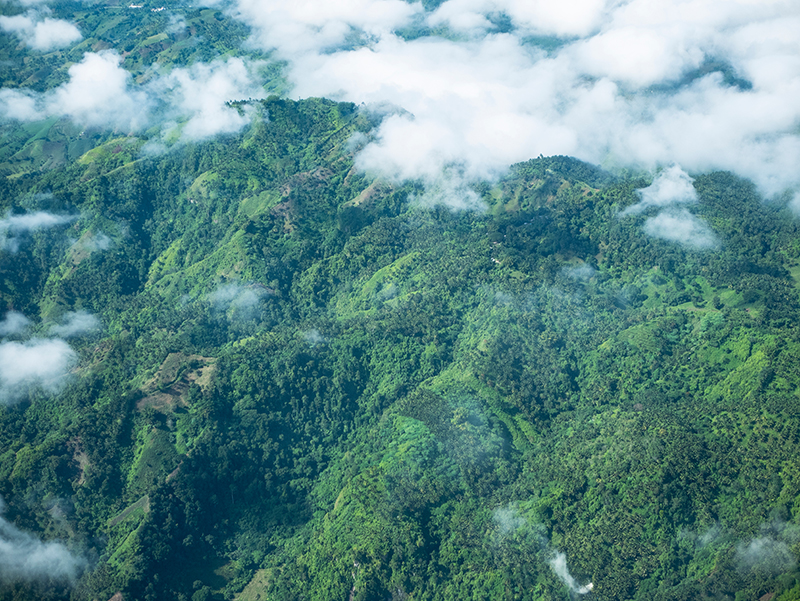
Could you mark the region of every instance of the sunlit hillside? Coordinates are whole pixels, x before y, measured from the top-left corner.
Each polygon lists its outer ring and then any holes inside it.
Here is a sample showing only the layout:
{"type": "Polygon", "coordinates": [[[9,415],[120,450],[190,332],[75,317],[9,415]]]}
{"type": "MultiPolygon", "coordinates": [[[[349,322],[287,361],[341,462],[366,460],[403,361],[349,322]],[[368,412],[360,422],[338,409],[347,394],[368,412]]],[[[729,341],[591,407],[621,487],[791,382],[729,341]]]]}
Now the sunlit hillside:
{"type": "Polygon", "coordinates": [[[0,596],[15,601],[288,600],[669,600],[792,601],[800,598],[800,329],[800,222],[797,215],[797,107],[798,10],[787,4],[710,6],[694,0],[678,14],[677,4],[566,2],[567,10],[539,3],[375,0],[290,5],[245,0],[225,4],[7,3],[0,17],[0,596]]]}

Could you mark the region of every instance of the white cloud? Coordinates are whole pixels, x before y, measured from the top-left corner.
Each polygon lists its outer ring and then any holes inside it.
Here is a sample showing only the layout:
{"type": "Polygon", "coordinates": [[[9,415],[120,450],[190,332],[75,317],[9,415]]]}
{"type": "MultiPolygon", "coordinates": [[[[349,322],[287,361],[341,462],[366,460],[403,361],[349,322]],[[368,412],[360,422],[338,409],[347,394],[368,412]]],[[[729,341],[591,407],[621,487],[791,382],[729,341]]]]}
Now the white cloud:
{"type": "Polygon", "coordinates": [[[769,195],[800,186],[796,166],[800,160],[800,105],[795,100],[800,94],[800,4],[775,0],[765,2],[694,0],[665,3],[654,0],[574,0],[558,2],[511,0],[449,0],[428,14],[417,4],[362,0],[340,3],[311,0],[290,7],[276,0],[239,0],[239,17],[253,27],[255,41],[287,59],[295,97],[324,96],[361,103],[394,103],[408,112],[389,116],[358,156],[359,167],[396,179],[420,178],[435,186],[443,169],[456,167],[467,182],[501,173],[509,164],[540,155],[568,154],[593,163],[653,170],[676,163],[689,170],[729,169],[753,180],[769,195]],[[461,35],[449,38],[421,35],[407,41],[395,33],[403,28],[447,26],[461,35]],[[508,33],[498,33],[491,22],[504,14],[512,25],[508,33]],[[539,47],[530,41],[531,36],[552,36],[539,47]]]}
{"type": "Polygon", "coordinates": [[[56,393],[62,385],[66,376],[77,361],[77,355],[64,340],[54,339],[47,340],[36,339],[25,342],[0,342],[0,404],[11,404],[24,398],[37,388],[49,393],[56,393]]]}
{"type": "Polygon", "coordinates": [[[79,240],[75,241],[73,246],[89,252],[94,252],[107,250],[113,242],[111,238],[102,232],[97,232],[82,236],[79,240]]]}
{"type": "Polygon", "coordinates": [[[177,113],[189,119],[182,128],[182,136],[191,139],[201,139],[220,134],[236,132],[249,123],[249,115],[240,113],[226,104],[230,100],[254,98],[264,98],[265,92],[254,83],[253,65],[249,65],[241,58],[231,58],[225,61],[219,60],[208,63],[198,63],[188,68],[177,68],[164,77],[157,85],[164,88],[170,104],[177,113]]]}
{"type": "Polygon", "coordinates": [[[67,21],[58,19],[44,18],[43,20],[36,23],[33,28],[33,39],[27,43],[34,49],[45,51],[68,46],[82,39],[82,35],[76,26],[67,21]]]}
{"type": "Polygon", "coordinates": [[[420,3],[411,4],[401,0],[343,0],[336,2],[325,2],[318,0],[301,0],[289,3],[275,0],[243,0],[237,5],[240,18],[253,26],[259,41],[263,46],[276,49],[289,59],[300,53],[333,49],[343,44],[354,34],[362,34],[367,37],[381,37],[395,28],[412,23],[413,17],[423,11],[420,3]]]}
{"type": "Polygon", "coordinates": [[[460,170],[444,168],[440,174],[434,174],[426,180],[427,186],[425,192],[420,196],[411,198],[412,202],[424,207],[446,206],[456,210],[481,210],[485,208],[476,192],[469,187],[460,170]]]}
{"type": "Polygon", "coordinates": [[[187,24],[183,15],[178,15],[174,14],[169,16],[169,24],[166,31],[171,34],[175,35],[184,32],[187,28],[187,24]]]}
{"type": "MultiPolygon", "coordinates": [[[[58,542],[42,542],[31,535],[22,531],[0,515],[0,582],[9,583],[24,581],[57,579],[58,580],[74,580],[85,565],[85,560],[75,555],[64,545],[58,542]]],[[[0,514],[4,512],[5,504],[0,496],[0,514]]]]}
{"type": "Polygon", "coordinates": [[[635,87],[648,86],[665,80],[669,81],[677,78],[688,68],[697,68],[702,64],[705,54],[702,48],[684,43],[679,26],[677,31],[665,28],[660,31],[650,26],[629,26],[609,30],[575,44],[571,49],[574,59],[588,75],[596,77],[607,77],[615,81],[635,87]]]}
{"type": "Polygon", "coordinates": [[[705,223],[684,209],[677,211],[664,211],[653,217],[648,218],[644,225],[645,234],[696,249],[706,249],[715,247],[718,243],[716,236],[705,223]]]}
{"type": "Polygon", "coordinates": [[[78,336],[95,332],[99,330],[101,326],[99,319],[95,316],[85,311],[68,312],[63,316],[61,324],[51,326],[49,331],[51,335],[67,338],[78,336]]]}
{"type": "Polygon", "coordinates": [[[0,249],[15,252],[19,249],[20,236],[28,232],[49,228],[68,223],[75,220],[78,216],[58,215],[43,211],[38,211],[33,213],[15,215],[7,214],[5,218],[0,219],[0,249]]]}
{"type": "Polygon", "coordinates": [[[0,231],[28,231],[51,227],[68,223],[76,218],[75,216],[63,215],[57,215],[43,211],[38,212],[18,215],[7,215],[5,219],[0,220],[0,231]]]}
{"type": "Polygon", "coordinates": [[[499,536],[498,541],[506,542],[508,538],[512,538],[519,534],[525,533],[530,536],[529,541],[540,548],[557,577],[567,586],[572,594],[584,595],[590,592],[594,585],[590,582],[582,586],[578,585],[575,579],[569,571],[566,562],[566,555],[552,548],[544,533],[543,527],[530,524],[520,511],[517,503],[510,503],[505,506],[496,507],[492,513],[492,518],[499,536]]]}
{"type": "Polygon", "coordinates": [[[41,13],[31,10],[22,15],[8,16],[0,16],[0,29],[18,36],[23,43],[36,50],[47,51],[68,46],[82,39],[82,35],[76,26],[65,20],[43,17],[41,13]]]}
{"type": "Polygon", "coordinates": [[[596,273],[596,269],[586,263],[582,263],[571,267],[566,267],[562,269],[562,273],[566,276],[572,279],[584,282],[590,280],[596,273]]]}
{"type": "Polygon", "coordinates": [[[502,536],[510,535],[527,526],[527,520],[520,513],[515,504],[509,503],[509,505],[497,507],[492,513],[492,518],[496,525],[499,533],[502,536]]]}
{"type": "Polygon", "coordinates": [[[44,115],[38,105],[38,97],[27,91],[21,91],[9,88],[4,88],[0,90],[0,118],[19,121],[33,121],[43,118],[44,115]]]}
{"type": "Polygon", "coordinates": [[[565,553],[557,552],[549,561],[550,566],[558,577],[570,590],[573,594],[583,595],[588,593],[594,588],[591,582],[583,586],[579,586],[567,567],[565,553]]]}
{"type": "Polygon", "coordinates": [[[21,313],[14,311],[8,311],[2,321],[0,321],[0,337],[4,337],[18,334],[24,332],[30,324],[30,320],[21,313]]]}
{"type": "MultiPolygon", "coordinates": [[[[295,97],[322,96],[380,106],[389,103],[404,109],[387,116],[357,156],[358,167],[394,180],[421,178],[431,190],[451,187],[459,193],[440,195],[440,201],[473,207],[468,183],[500,175],[512,163],[543,155],[566,154],[600,165],[652,170],[675,164],[694,173],[723,168],[752,179],[767,196],[800,188],[800,130],[800,4],[783,0],[680,0],[668,3],[651,0],[449,0],[427,13],[420,3],[391,0],[300,1],[238,0],[233,12],[253,29],[253,41],[286,60],[295,97]],[[449,26],[452,35],[436,36],[430,30],[449,26]],[[494,23],[505,18],[509,26],[499,33],[494,23]],[[416,32],[405,40],[398,31],[416,32]]],[[[185,118],[183,138],[203,138],[242,127],[250,118],[226,106],[225,101],[260,95],[252,65],[235,58],[176,70],[143,87],[133,86],[116,53],[90,53],[70,70],[70,80],[49,97],[33,96],[20,91],[0,90],[0,113],[11,119],[30,119],[63,114],[82,124],[132,128],[185,118]]]]}
{"type": "Polygon", "coordinates": [[[697,193],[693,185],[693,179],[678,166],[674,165],[659,173],[654,179],[650,186],[637,190],[641,200],[637,203],[628,207],[620,213],[621,217],[642,212],[652,207],[664,207],[678,203],[694,203],[698,201],[697,193]]]}
{"type": "Polygon", "coordinates": [[[784,542],[768,536],[763,536],[744,543],[740,543],[736,550],[736,560],[740,568],[761,570],[776,573],[788,570],[796,565],[796,561],[788,545],[784,542]]]}
{"type": "Polygon", "coordinates": [[[309,330],[302,333],[302,336],[305,342],[312,348],[320,344],[327,342],[327,338],[316,328],[313,328],[309,330]]]}
{"type": "Polygon", "coordinates": [[[137,131],[157,124],[168,130],[175,126],[175,121],[182,121],[181,138],[186,139],[200,139],[223,133],[237,132],[249,122],[250,116],[226,105],[228,101],[262,97],[266,94],[257,83],[256,71],[261,63],[236,58],[220,59],[207,63],[198,63],[188,68],[178,68],[153,79],[151,83],[141,86],[133,84],[131,74],[121,66],[122,58],[116,51],[107,50],[96,53],[85,53],[82,61],[69,67],[70,80],[48,93],[37,94],[7,88],[0,90],[0,115],[8,119],[31,121],[50,116],[65,116],[82,125],[137,131]]]}
{"type": "Polygon", "coordinates": [[[47,114],[66,116],[83,125],[119,127],[132,130],[145,125],[152,100],[142,91],[130,86],[131,74],[120,66],[121,58],[116,51],[102,51],[98,53],[86,53],[82,61],[69,68],[70,80],[56,89],[53,94],[46,97],[45,104],[47,114]]]}
{"type": "Polygon", "coordinates": [[[26,91],[20,91],[9,88],[0,89],[0,118],[21,121],[32,121],[40,119],[44,117],[44,115],[38,106],[38,97],[31,93],[26,91]]]}
{"type": "Polygon", "coordinates": [[[532,2],[524,0],[508,0],[499,3],[501,10],[510,15],[513,21],[527,33],[531,32],[546,35],[551,35],[568,38],[586,36],[597,30],[606,19],[610,8],[621,3],[617,0],[565,0],[561,2],[549,2],[545,0],[536,0],[532,2]]]}
{"type": "Polygon", "coordinates": [[[259,285],[244,286],[236,283],[222,285],[207,297],[217,311],[225,312],[231,320],[249,320],[255,318],[260,304],[267,293],[266,289],[259,285]]]}

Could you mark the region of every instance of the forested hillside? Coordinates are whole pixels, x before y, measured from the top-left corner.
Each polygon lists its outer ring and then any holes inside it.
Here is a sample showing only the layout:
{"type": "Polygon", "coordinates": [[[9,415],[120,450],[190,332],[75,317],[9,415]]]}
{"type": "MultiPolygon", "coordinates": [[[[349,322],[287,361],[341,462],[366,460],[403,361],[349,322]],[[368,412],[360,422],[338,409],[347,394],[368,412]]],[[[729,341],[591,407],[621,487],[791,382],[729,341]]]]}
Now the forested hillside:
{"type": "Polygon", "coordinates": [[[798,222],[787,208],[763,202],[751,184],[728,173],[695,175],[697,202],[684,209],[715,232],[692,246],[651,234],[654,208],[646,203],[649,180],[617,178],[573,159],[551,156],[516,165],[502,181],[479,189],[483,209],[456,211],[433,204],[421,185],[393,183],[353,168],[357,141],[367,138],[380,117],[353,105],[313,99],[298,102],[275,98],[233,105],[254,119],[240,134],[176,146],[160,155],[139,152],[144,141],[132,135],[111,135],[72,161],[18,170],[0,181],[3,208],[0,287],[5,315],[0,346],[0,494],[5,503],[1,529],[22,554],[57,557],[60,570],[37,575],[35,562],[6,568],[2,599],[218,599],[448,599],[722,599],[800,599],[800,529],[800,371],[798,222]]]}

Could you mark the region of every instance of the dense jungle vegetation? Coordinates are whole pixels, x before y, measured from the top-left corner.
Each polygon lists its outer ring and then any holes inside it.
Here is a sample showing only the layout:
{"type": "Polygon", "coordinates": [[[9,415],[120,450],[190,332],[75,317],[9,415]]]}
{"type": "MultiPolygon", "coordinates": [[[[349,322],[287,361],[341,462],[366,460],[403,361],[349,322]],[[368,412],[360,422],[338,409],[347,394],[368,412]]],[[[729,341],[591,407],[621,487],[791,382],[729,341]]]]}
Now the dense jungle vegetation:
{"type": "Polygon", "coordinates": [[[567,599],[591,581],[589,598],[606,600],[799,599],[800,431],[799,242],[797,220],[787,209],[762,202],[751,184],[724,172],[698,175],[694,184],[701,202],[691,208],[720,236],[717,248],[694,250],[644,235],[646,213],[620,218],[646,180],[617,178],[567,157],[541,158],[514,166],[506,178],[481,190],[486,211],[460,211],[425,206],[421,186],[392,184],[354,170],[350,139],[373,128],[373,117],[351,105],[313,99],[295,102],[274,97],[251,104],[258,116],[242,134],[175,148],[162,156],[141,156],[134,136],[113,137],[65,165],[19,172],[1,180],[3,210],[16,215],[42,210],[76,217],[65,225],[21,236],[1,251],[0,291],[5,309],[23,312],[40,338],[68,310],[97,315],[103,328],[68,340],[79,361],[58,393],[40,390],[0,407],[0,487],[6,519],[39,538],[65,541],[85,565],[77,581],[19,581],[3,584],[3,599],[213,599],[567,599]]]}

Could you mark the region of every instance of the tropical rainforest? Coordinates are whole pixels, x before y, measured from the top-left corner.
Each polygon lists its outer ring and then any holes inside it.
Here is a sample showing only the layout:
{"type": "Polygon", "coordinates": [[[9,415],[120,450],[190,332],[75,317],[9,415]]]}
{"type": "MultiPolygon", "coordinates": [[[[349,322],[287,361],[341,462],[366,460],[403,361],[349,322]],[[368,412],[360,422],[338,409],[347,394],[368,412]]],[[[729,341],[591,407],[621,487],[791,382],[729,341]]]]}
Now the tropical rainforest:
{"type": "MultiPolygon", "coordinates": [[[[800,599],[800,230],[800,222],[786,204],[764,200],[753,183],[729,172],[693,173],[694,202],[684,209],[713,229],[714,239],[697,230],[698,244],[681,244],[647,230],[657,208],[643,200],[658,182],[650,174],[610,172],[566,156],[541,157],[513,165],[503,178],[474,186],[479,203],[461,211],[433,202],[422,183],[393,181],[357,168],[354,157],[384,116],[351,103],[272,96],[228,103],[250,123],[240,131],[152,151],[144,134],[77,127],[64,117],[2,126],[0,292],[4,317],[0,325],[0,545],[29,559],[0,567],[0,598],[11,600],[507,600],[584,599],[787,601],[800,599]],[[60,568],[32,578],[38,560],[60,568]]],[[[133,73],[144,50],[195,60],[179,38],[131,42],[119,18],[84,44],[110,38],[128,48],[133,73]]],[[[44,56],[2,76],[49,89],[63,81],[44,56]]],[[[198,9],[188,21],[221,39],[244,37],[219,11],[198,9]]]]}

